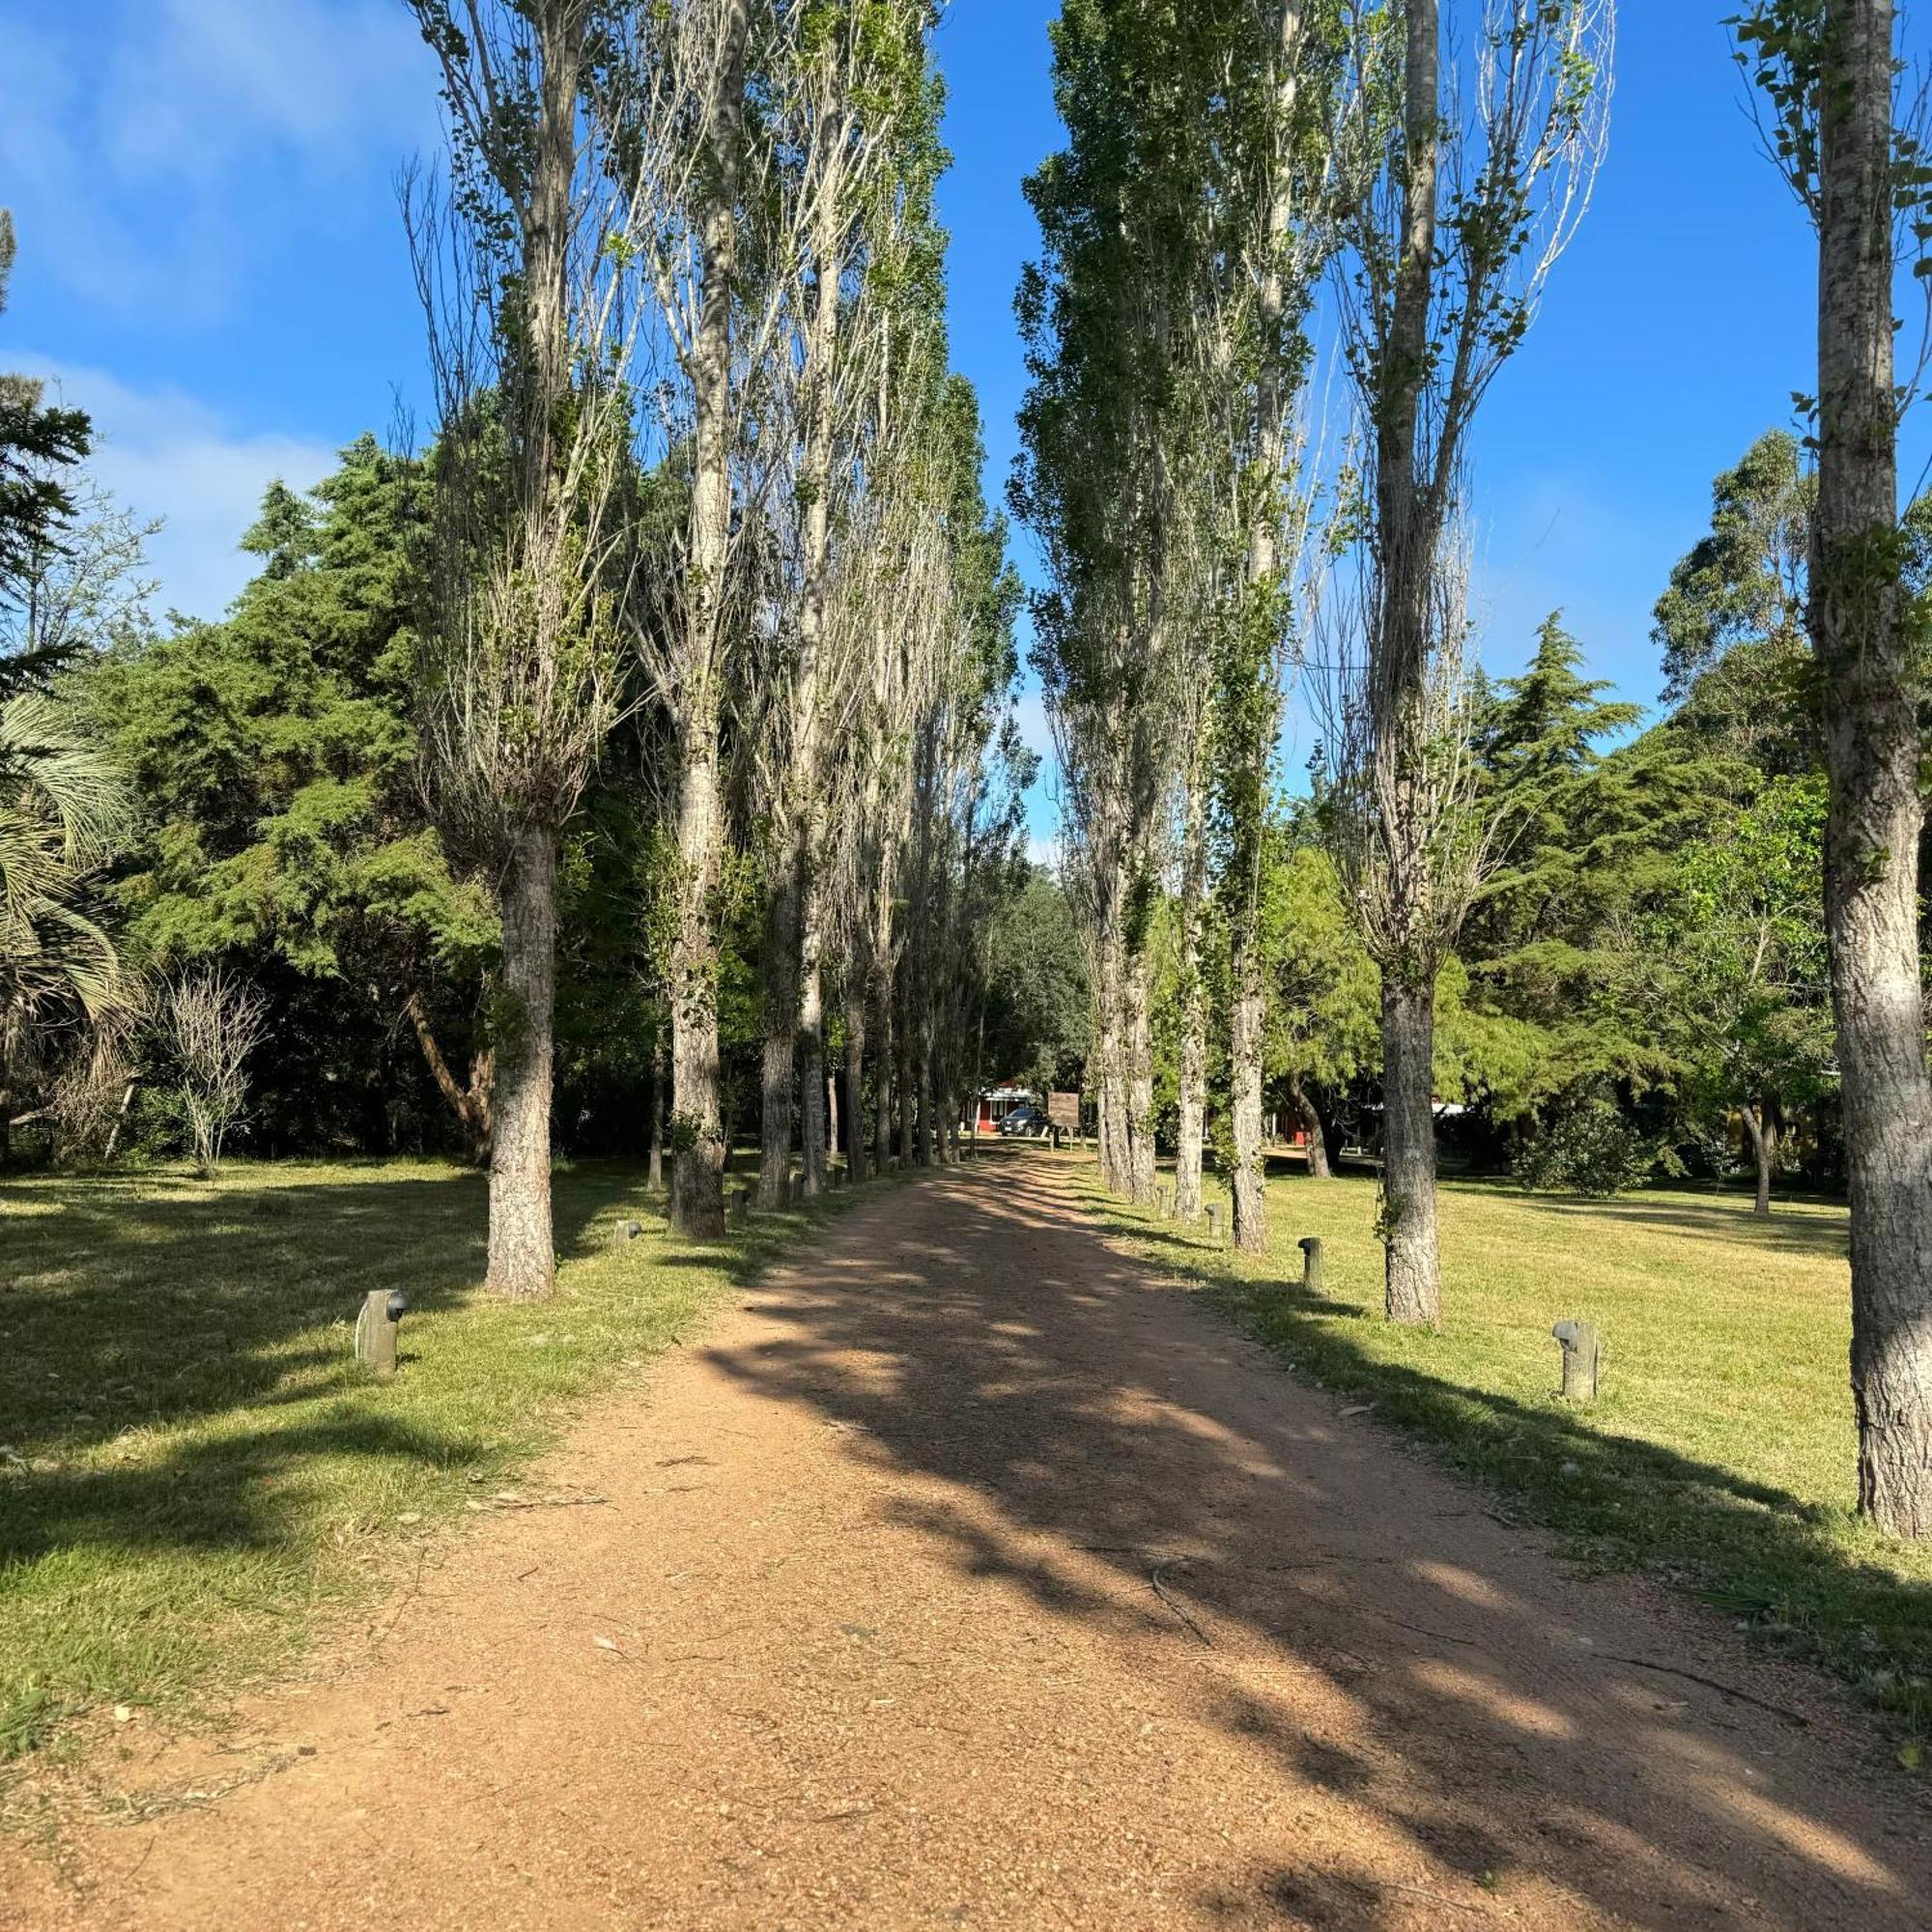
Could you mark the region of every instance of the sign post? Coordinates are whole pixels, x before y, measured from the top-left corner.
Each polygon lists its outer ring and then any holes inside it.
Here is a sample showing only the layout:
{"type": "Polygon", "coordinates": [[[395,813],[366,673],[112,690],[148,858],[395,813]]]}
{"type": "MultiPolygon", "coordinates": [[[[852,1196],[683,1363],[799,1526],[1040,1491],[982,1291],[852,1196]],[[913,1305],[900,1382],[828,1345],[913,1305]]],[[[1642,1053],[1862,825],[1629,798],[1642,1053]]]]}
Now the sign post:
{"type": "Polygon", "coordinates": [[[1057,1091],[1049,1094],[1047,1112],[1049,1122],[1053,1130],[1054,1144],[1057,1149],[1063,1133],[1077,1137],[1080,1123],[1080,1097],[1077,1093],[1057,1091]]]}

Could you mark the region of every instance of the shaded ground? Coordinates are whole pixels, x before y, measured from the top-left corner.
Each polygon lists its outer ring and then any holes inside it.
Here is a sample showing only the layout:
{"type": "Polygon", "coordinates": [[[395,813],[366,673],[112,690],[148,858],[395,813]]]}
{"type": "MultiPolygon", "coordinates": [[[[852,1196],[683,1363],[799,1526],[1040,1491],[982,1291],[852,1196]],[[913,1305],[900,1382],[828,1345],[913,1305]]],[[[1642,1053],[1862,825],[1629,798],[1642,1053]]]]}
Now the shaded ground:
{"type": "Polygon", "coordinates": [[[1024,1158],[941,1176],[857,1208],[636,1395],[609,1402],[545,1468],[527,1499],[449,1547],[330,1678],[251,1700],[221,1748],[128,1733],[116,1782],[127,1823],[75,1827],[58,1870],[0,1844],[0,1925],[360,1927],[1437,1926],[1484,1917],[1528,1925],[1917,1927],[1932,1878],[1928,1816],[1829,1688],[1756,1660],[1722,1628],[1627,1582],[1585,1582],[1348,1407],[1284,1378],[1256,1348],[1097,1241],[1073,1206],[1069,1166],[1024,1158]]]}

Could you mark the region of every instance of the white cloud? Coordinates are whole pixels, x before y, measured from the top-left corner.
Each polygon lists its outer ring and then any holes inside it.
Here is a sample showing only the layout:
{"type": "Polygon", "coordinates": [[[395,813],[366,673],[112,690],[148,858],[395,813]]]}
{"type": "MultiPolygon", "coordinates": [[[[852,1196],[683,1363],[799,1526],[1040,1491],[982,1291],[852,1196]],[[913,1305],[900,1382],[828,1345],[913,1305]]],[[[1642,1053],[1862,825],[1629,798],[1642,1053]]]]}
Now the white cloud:
{"type": "MultiPolygon", "coordinates": [[[[290,172],[313,185],[377,170],[384,175],[436,137],[436,99],[430,57],[397,0],[102,0],[95,10],[50,9],[41,0],[0,0],[0,186],[14,210],[34,265],[99,305],[128,311],[164,299],[175,316],[220,313],[236,300],[251,254],[289,239],[279,222],[290,172]],[[238,213],[237,198],[253,182],[277,185],[246,219],[238,213]]],[[[303,197],[303,218],[315,219],[327,198],[303,197]]]]}
{"type": "Polygon", "coordinates": [[[96,429],[95,452],[87,467],[90,475],[142,520],[162,519],[164,527],[150,546],[150,571],[160,580],[156,607],[206,619],[220,615],[258,566],[260,560],[239,550],[238,539],[255,519],[263,490],[275,478],[303,491],[335,469],[336,450],[312,440],[281,434],[236,435],[206,406],[179,390],[136,390],[104,372],[66,367],[43,357],[9,354],[10,365],[45,380],[64,403],[89,412],[96,429]]]}
{"type": "Polygon", "coordinates": [[[1054,760],[1054,748],[1043,698],[1038,691],[1029,685],[1020,691],[1014,701],[1013,714],[1022,741],[1041,757],[1049,768],[1054,760]]]}

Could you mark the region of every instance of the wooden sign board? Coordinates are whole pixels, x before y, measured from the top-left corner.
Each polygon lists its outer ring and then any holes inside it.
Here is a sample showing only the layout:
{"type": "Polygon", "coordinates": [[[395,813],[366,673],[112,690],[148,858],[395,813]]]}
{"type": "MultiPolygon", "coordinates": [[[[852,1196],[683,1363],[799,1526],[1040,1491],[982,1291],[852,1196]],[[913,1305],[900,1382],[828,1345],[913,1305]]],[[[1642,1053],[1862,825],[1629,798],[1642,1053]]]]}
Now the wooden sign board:
{"type": "Polygon", "coordinates": [[[1048,1120],[1053,1126],[1070,1134],[1078,1134],[1080,1125],[1080,1095],[1075,1092],[1054,1092],[1049,1094],[1047,1109],[1048,1120]]]}

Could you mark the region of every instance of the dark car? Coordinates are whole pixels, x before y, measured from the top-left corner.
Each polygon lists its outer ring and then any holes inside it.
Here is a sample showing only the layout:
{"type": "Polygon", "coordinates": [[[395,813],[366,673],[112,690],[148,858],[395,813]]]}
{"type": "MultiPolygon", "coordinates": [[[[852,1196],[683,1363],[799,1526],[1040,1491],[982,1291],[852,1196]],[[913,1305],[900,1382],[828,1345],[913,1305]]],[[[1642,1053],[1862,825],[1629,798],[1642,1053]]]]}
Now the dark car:
{"type": "Polygon", "coordinates": [[[1012,1137],[1044,1138],[1050,1131],[1050,1123],[1046,1116],[1038,1109],[1027,1104],[1022,1104],[1007,1113],[998,1124],[999,1135],[1012,1137]]]}

